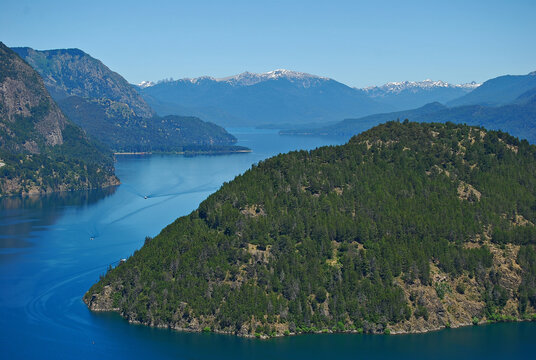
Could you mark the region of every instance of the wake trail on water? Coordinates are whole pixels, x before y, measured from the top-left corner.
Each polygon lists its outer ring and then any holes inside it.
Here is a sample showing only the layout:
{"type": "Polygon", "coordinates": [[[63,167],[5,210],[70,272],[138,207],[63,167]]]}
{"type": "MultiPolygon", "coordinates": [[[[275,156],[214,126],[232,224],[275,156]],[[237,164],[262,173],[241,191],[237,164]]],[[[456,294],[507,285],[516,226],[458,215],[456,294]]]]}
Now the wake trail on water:
{"type": "MultiPolygon", "coordinates": [[[[67,287],[76,280],[93,273],[100,269],[105,273],[110,266],[116,266],[120,261],[120,259],[76,272],[63,277],[56,281],[45,286],[45,289],[41,291],[27,302],[25,309],[29,319],[35,322],[49,322],[58,326],[71,329],[76,328],[82,328],[84,324],[78,324],[70,318],[66,317],[58,317],[54,307],[65,305],[62,301],[72,302],[72,299],[66,298],[61,298],[58,303],[56,298],[60,295],[59,289],[67,287]]],[[[168,193],[156,193],[151,195],[152,198],[166,198],[161,201],[157,201],[150,204],[134,210],[114,220],[105,224],[100,223],[97,219],[107,217],[109,213],[116,208],[103,212],[96,211],[88,220],[88,227],[84,231],[91,239],[95,239],[105,232],[106,228],[131,217],[141,212],[183,195],[201,193],[211,191],[215,191],[218,187],[213,185],[209,186],[210,182],[185,191],[180,191],[168,193]]],[[[139,242],[139,239],[127,242],[139,242]]],[[[81,225],[73,223],[72,225],[81,225]]],[[[142,196],[138,192],[137,195],[142,196]]]]}
{"type": "Polygon", "coordinates": [[[119,222],[124,220],[141,212],[153,207],[161,204],[164,202],[169,201],[177,197],[182,195],[191,194],[202,193],[215,190],[217,188],[213,186],[211,187],[207,187],[203,188],[193,189],[186,191],[179,192],[168,194],[164,194],[156,195],[148,197],[148,199],[155,198],[167,197],[168,199],[163,200],[147,206],[137,209],[118,218],[107,224],[106,226],[112,225],[119,222]]]}
{"type": "Polygon", "coordinates": [[[64,316],[58,317],[57,312],[52,309],[53,306],[62,307],[65,305],[63,301],[70,300],[67,298],[61,298],[59,302],[52,297],[57,291],[57,290],[70,284],[74,281],[97,271],[100,269],[106,271],[111,266],[117,265],[121,260],[117,260],[112,262],[111,262],[70,274],[59,279],[32,298],[25,306],[25,312],[32,321],[39,323],[46,321],[52,324],[66,328],[72,329],[75,328],[82,328],[82,324],[76,324],[70,319],[64,316]]]}
{"type": "Polygon", "coordinates": [[[170,193],[158,193],[150,194],[149,193],[148,198],[155,198],[171,196],[178,196],[187,194],[192,193],[192,194],[196,193],[205,192],[214,189],[214,186],[207,186],[208,184],[209,183],[190,189],[186,191],[181,191],[170,193]]]}

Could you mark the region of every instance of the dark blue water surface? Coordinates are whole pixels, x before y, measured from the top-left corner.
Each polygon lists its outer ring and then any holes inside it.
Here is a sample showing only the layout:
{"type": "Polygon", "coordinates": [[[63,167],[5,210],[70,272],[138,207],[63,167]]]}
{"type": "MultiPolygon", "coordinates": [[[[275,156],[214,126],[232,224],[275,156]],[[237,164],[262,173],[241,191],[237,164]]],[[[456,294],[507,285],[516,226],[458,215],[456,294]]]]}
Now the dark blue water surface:
{"type": "Polygon", "coordinates": [[[307,335],[267,340],[246,339],[225,335],[184,333],[129,324],[116,314],[91,313],[81,300],[82,296],[107,268],[142,246],[145,236],[153,236],[176,218],[189,213],[210,194],[258,161],[278,153],[298,149],[310,149],[324,145],[342,143],[344,139],[278,136],[275,131],[259,131],[247,129],[233,129],[241,144],[254,149],[252,153],[215,156],[170,156],[120,157],[115,167],[123,185],[102,191],[80,192],[28,198],[9,198],[0,200],[0,358],[68,358],[109,358],[242,359],[356,358],[369,359],[398,359],[531,358],[536,352],[536,323],[499,324],[443,331],[420,335],[384,336],[356,335],[307,335]]]}

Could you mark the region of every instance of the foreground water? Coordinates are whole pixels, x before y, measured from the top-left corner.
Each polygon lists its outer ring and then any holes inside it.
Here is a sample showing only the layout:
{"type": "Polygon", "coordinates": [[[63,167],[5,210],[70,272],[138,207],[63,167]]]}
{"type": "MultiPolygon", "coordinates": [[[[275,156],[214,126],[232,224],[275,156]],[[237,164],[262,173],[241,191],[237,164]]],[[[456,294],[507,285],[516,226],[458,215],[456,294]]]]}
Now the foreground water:
{"type": "Polygon", "coordinates": [[[191,334],[131,325],[115,314],[97,314],[89,312],[81,300],[82,295],[107,269],[142,246],[145,236],[153,236],[178,216],[186,215],[211,193],[259,160],[281,152],[297,149],[311,149],[322,145],[342,143],[343,139],[304,137],[280,137],[273,131],[254,131],[246,129],[234,129],[240,144],[252,148],[253,153],[216,156],[185,157],[178,156],[121,157],[117,164],[117,172],[122,182],[119,188],[102,191],[79,192],[27,199],[11,198],[0,200],[0,358],[116,358],[234,359],[247,358],[263,359],[330,358],[445,358],[529,358],[536,352],[536,323],[502,324],[443,331],[420,335],[388,336],[346,335],[306,335],[265,341],[210,334],[191,334]]]}

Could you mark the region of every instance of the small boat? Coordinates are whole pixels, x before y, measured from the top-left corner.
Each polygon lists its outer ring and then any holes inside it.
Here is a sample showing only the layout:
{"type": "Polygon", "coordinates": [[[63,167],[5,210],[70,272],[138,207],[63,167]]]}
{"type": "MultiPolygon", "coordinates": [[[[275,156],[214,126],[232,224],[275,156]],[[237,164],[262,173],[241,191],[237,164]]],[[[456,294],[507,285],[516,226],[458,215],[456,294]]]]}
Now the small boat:
{"type": "Polygon", "coordinates": [[[94,237],[90,237],[90,240],[94,240],[94,237]]]}
{"type": "Polygon", "coordinates": [[[148,199],[148,196],[146,195],[145,194],[144,199],[148,199]]]}

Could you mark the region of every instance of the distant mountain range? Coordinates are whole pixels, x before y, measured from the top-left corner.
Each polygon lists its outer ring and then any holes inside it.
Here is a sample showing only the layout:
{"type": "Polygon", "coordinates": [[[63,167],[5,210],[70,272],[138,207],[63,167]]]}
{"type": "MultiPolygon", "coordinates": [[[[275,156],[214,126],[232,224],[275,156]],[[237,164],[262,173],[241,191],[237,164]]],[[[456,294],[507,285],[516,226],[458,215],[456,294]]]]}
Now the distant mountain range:
{"type": "Polygon", "coordinates": [[[100,61],[78,49],[68,49],[37,51],[27,47],[13,49],[38,72],[44,80],[45,85],[66,115],[93,137],[117,152],[216,152],[242,151],[246,148],[232,146],[237,139],[217,125],[205,122],[195,117],[173,115],[162,118],[157,116],[153,110],[140,95],[137,90],[120,75],[112,71],[100,61]]]}
{"type": "Polygon", "coordinates": [[[305,134],[328,135],[351,136],[366,130],[376,125],[387,121],[408,119],[412,121],[423,122],[449,122],[483,126],[492,129],[507,131],[513,135],[526,139],[536,144],[536,71],[526,75],[514,76],[503,76],[489,80],[473,91],[462,97],[448,103],[449,104],[464,104],[459,106],[448,106],[435,102],[416,109],[370,115],[365,117],[346,119],[340,122],[326,126],[316,128],[282,131],[283,134],[305,134]],[[504,94],[501,98],[500,94],[504,94]]]}
{"type": "Polygon", "coordinates": [[[247,72],[238,75],[220,79],[205,77],[172,81],[162,81],[154,85],[139,88],[143,97],[156,111],[160,115],[179,113],[185,115],[194,115],[223,126],[257,126],[270,124],[281,125],[312,123],[324,124],[357,114],[362,115],[385,111],[386,107],[367,96],[363,91],[357,90],[331,79],[303,73],[286,70],[277,70],[262,74],[255,74],[247,72]]]}
{"type": "Polygon", "coordinates": [[[427,80],[420,82],[407,81],[360,89],[349,87],[332,79],[304,73],[281,69],[259,74],[246,72],[241,74],[219,79],[206,76],[192,79],[166,80],[155,83],[146,80],[138,85],[140,92],[146,101],[161,115],[173,113],[198,116],[224,126],[264,126],[270,124],[276,127],[290,127],[308,124],[326,125],[346,117],[362,116],[382,112],[414,108],[433,101],[446,102],[464,95],[480,85],[475,83],[455,85],[440,81],[427,80]]]}
{"type": "Polygon", "coordinates": [[[12,194],[29,194],[101,187],[118,184],[118,180],[115,176],[112,154],[88,138],[80,128],[67,119],[47,91],[39,74],[35,71],[13,51],[0,42],[0,196],[12,194]]]}
{"type": "Polygon", "coordinates": [[[29,48],[15,48],[16,52],[40,73],[48,89],[68,117],[83,128],[86,132],[117,152],[129,151],[183,151],[187,148],[213,147],[226,152],[237,140],[220,126],[244,126],[300,129],[286,133],[341,134],[350,135],[389,120],[407,118],[417,121],[444,121],[461,122],[506,130],[515,135],[536,139],[536,131],[533,136],[532,118],[536,88],[536,72],[525,75],[508,75],[489,80],[484,83],[451,84],[434,80],[394,82],[362,89],[353,88],[329,78],[293,71],[281,69],[259,74],[247,72],[224,78],[203,77],[160,81],[156,83],[145,81],[135,87],[96,59],[78,49],[37,51],[29,48]],[[204,123],[198,117],[218,125],[204,123]]]}

